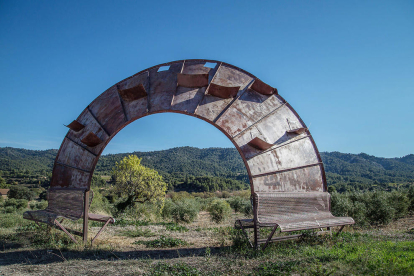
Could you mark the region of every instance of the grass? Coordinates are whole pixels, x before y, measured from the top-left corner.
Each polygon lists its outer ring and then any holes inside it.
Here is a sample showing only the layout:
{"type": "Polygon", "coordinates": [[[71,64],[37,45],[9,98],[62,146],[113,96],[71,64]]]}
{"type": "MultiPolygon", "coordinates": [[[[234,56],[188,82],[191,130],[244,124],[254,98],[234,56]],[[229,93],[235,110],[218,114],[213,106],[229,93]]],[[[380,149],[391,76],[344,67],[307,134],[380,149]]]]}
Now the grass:
{"type": "Polygon", "coordinates": [[[130,230],[130,229],[122,231],[121,234],[128,237],[152,237],[157,235],[157,234],[152,232],[150,229],[142,229],[137,227],[134,229],[130,230]]]}
{"type": "MultiPolygon", "coordinates": [[[[152,222],[127,218],[117,220],[118,225],[108,227],[97,240],[93,248],[83,246],[79,237],[78,244],[73,244],[63,232],[53,229],[49,231],[45,225],[39,226],[25,220],[20,220],[21,213],[0,214],[0,222],[8,227],[0,227],[0,275],[16,274],[31,275],[46,274],[107,275],[111,274],[122,275],[309,275],[414,275],[414,231],[412,227],[414,220],[413,216],[397,221],[386,227],[377,227],[364,229],[348,228],[338,236],[318,236],[309,230],[302,239],[271,244],[265,251],[255,251],[249,248],[240,232],[232,227],[234,220],[212,225],[206,213],[200,213],[196,222],[184,225],[168,222],[152,222]]],[[[263,228],[260,232],[264,237],[271,230],[263,228]]],[[[91,227],[91,232],[96,232],[98,228],[91,227]]],[[[74,228],[82,226],[74,223],[74,228]]]]}
{"type": "Polygon", "coordinates": [[[177,238],[169,237],[162,235],[161,234],[160,238],[148,241],[137,241],[132,244],[143,244],[147,247],[154,248],[168,248],[181,246],[189,244],[187,242],[181,239],[177,238]]]}

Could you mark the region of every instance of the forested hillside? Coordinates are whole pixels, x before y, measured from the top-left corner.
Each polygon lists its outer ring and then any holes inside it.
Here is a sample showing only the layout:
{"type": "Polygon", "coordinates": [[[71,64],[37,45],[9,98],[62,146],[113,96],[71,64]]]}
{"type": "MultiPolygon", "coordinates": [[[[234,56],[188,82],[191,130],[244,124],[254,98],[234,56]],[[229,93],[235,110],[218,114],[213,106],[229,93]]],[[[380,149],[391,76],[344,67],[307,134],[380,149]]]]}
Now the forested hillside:
{"type": "MultiPolygon", "coordinates": [[[[213,148],[201,149],[190,147],[180,147],[166,150],[149,152],[139,152],[103,155],[100,159],[94,173],[98,175],[110,175],[113,165],[129,154],[134,154],[143,159],[141,164],[159,171],[170,185],[170,188],[188,189],[191,185],[198,187],[202,186],[215,188],[245,187],[248,182],[247,174],[241,158],[235,148],[213,148]],[[228,180],[233,180],[230,184],[228,180]]],[[[412,154],[399,158],[384,158],[372,156],[363,153],[359,154],[348,154],[337,152],[322,152],[321,154],[327,174],[328,185],[334,186],[338,190],[343,191],[352,187],[358,189],[387,189],[394,186],[405,185],[414,181],[414,155],[412,154]]],[[[57,150],[34,151],[7,147],[8,148],[0,148],[0,169],[5,176],[11,171],[27,171],[44,175],[51,172],[57,150]]]]}

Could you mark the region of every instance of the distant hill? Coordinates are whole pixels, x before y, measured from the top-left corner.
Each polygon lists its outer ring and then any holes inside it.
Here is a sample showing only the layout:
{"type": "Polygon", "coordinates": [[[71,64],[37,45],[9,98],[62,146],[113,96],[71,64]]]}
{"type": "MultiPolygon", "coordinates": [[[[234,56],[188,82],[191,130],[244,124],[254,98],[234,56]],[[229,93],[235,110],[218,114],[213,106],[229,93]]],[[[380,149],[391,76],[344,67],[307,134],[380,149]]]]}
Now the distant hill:
{"type": "MultiPolygon", "coordinates": [[[[185,182],[186,177],[215,177],[232,179],[248,183],[247,173],[241,158],[236,149],[232,148],[212,148],[202,149],[190,147],[179,147],[160,151],[113,154],[101,156],[94,173],[102,175],[109,175],[114,165],[127,155],[134,154],[141,158],[143,165],[157,170],[170,182],[185,182]]],[[[400,158],[381,158],[362,153],[358,154],[349,154],[337,152],[322,152],[321,154],[327,174],[328,185],[333,185],[339,189],[344,189],[344,185],[350,184],[364,189],[373,186],[414,182],[414,153],[400,158]]],[[[46,171],[51,171],[57,150],[37,151],[7,147],[0,149],[0,170],[6,171],[15,170],[27,170],[35,172],[46,171]]]]}

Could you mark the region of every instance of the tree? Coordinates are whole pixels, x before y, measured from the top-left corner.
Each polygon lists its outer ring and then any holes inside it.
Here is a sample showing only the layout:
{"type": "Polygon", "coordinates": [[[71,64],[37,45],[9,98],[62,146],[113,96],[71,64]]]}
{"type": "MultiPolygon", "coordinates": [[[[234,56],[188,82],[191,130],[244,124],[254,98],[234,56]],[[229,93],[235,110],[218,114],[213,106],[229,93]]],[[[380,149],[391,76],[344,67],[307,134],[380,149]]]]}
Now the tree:
{"type": "Polygon", "coordinates": [[[36,196],[35,192],[26,187],[16,186],[12,186],[8,192],[8,194],[7,192],[8,198],[23,199],[30,201],[31,200],[35,198],[36,196]]]}
{"type": "Polygon", "coordinates": [[[112,178],[115,183],[115,191],[127,197],[126,201],[118,206],[118,210],[121,211],[129,206],[134,206],[135,203],[154,202],[158,200],[164,200],[167,187],[167,184],[163,181],[162,176],[157,173],[159,172],[141,165],[141,159],[134,155],[129,155],[121,161],[116,163],[112,173],[112,178]]]}

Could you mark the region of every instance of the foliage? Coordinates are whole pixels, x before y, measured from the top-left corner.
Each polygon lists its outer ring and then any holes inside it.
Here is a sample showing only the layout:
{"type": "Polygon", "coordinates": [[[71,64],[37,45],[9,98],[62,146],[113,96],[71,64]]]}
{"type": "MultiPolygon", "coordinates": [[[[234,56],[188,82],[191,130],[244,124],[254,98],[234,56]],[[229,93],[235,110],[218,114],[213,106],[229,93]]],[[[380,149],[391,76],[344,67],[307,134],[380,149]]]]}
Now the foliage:
{"type": "Polygon", "coordinates": [[[136,202],[142,203],[147,201],[152,202],[159,200],[163,200],[166,190],[166,184],[162,179],[158,172],[154,170],[141,165],[141,159],[134,155],[129,155],[123,159],[123,160],[116,164],[112,174],[115,181],[115,191],[126,196],[127,198],[123,207],[134,206],[136,202]]]}
{"type": "Polygon", "coordinates": [[[410,200],[410,204],[409,209],[410,211],[414,211],[414,185],[411,185],[408,191],[407,195],[409,200],[410,200]]]}
{"type": "Polygon", "coordinates": [[[30,202],[29,206],[31,210],[41,210],[45,209],[48,205],[48,202],[44,200],[42,200],[38,202],[37,201],[33,202],[30,202]]]}
{"type": "Polygon", "coordinates": [[[14,227],[28,224],[30,222],[27,220],[23,219],[22,213],[12,208],[14,210],[11,212],[0,213],[0,228],[12,228],[14,227]]]}
{"type": "Polygon", "coordinates": [[[395,191],[391,192],[379,191],[373,192],[349,192],[341,194],[336,192],[332,193],[331,203],[332,205],[332,213],[336,216],[351,216],[355,220],[357,225],[362,226],[387,224],[391,222],[392,220],[400,218],[406,215],[409,207],[410,207],[410,200],[405,191],[395,191]]]}
{"type": "Polygon", "coordinates": [[[229,203],[232,209],[234,209],[235,212],[243,213],[246,215],[250,215],[252,208],[250,200],[248,199],[237,196],[228,199],[228,203],[229,203]]]}
{"type": "Polygon", "coordinates": [[[148,241],[137,241],[132,244],[143,244],[147,246],[145,247],[158,248],[175,247],[188,244],[187,242],[181,239],[177,238],[169,237],[162,235],[161,234],[160,238],[154,240],[148,241]]]}
{"type": "Polygon", "coordinates": [[[28,207],[28,201],[24,199],[20,199],[10,198],[4,202],[3,206],[6,207],[10,207],[14,209],[12,210],[22,210],[28,207]]]}
{"type": "Polygon", "coordinates": [[[177,223],[181,222],[190,223],[196,219],[199,212],[199,205],[196,200],[192,199],[184,199],[180,201],[174,201],[170,199],[166,199],[164,208],[161,215],[165,218],[171,218],[177,223]]]}
{"type": "Polygon", "coordinates": [[[208,209],[209,212],[211,217],[211,220],[217,223],[219,223],[225,220],[231,213],[231,209],[230,205],[226,201],[217,199],[217,200],[212,201],[208,209]]]}
{"type": "Polygon", "coordinates": [[[175,224],[167,224],[165,225],[166,229],[166,230],[171,231],[183,232],[187,232],[190,230],[186,227],[181,225],[175,224]]]}
{"type": "Polygon", "coordinates": [[[23,199],[27,200],[31,200],[35,198],[36,194],[31,190],[26,187],[16,186],[12,186],[8,192],[7,194],[8,198],[23,199]]]}

